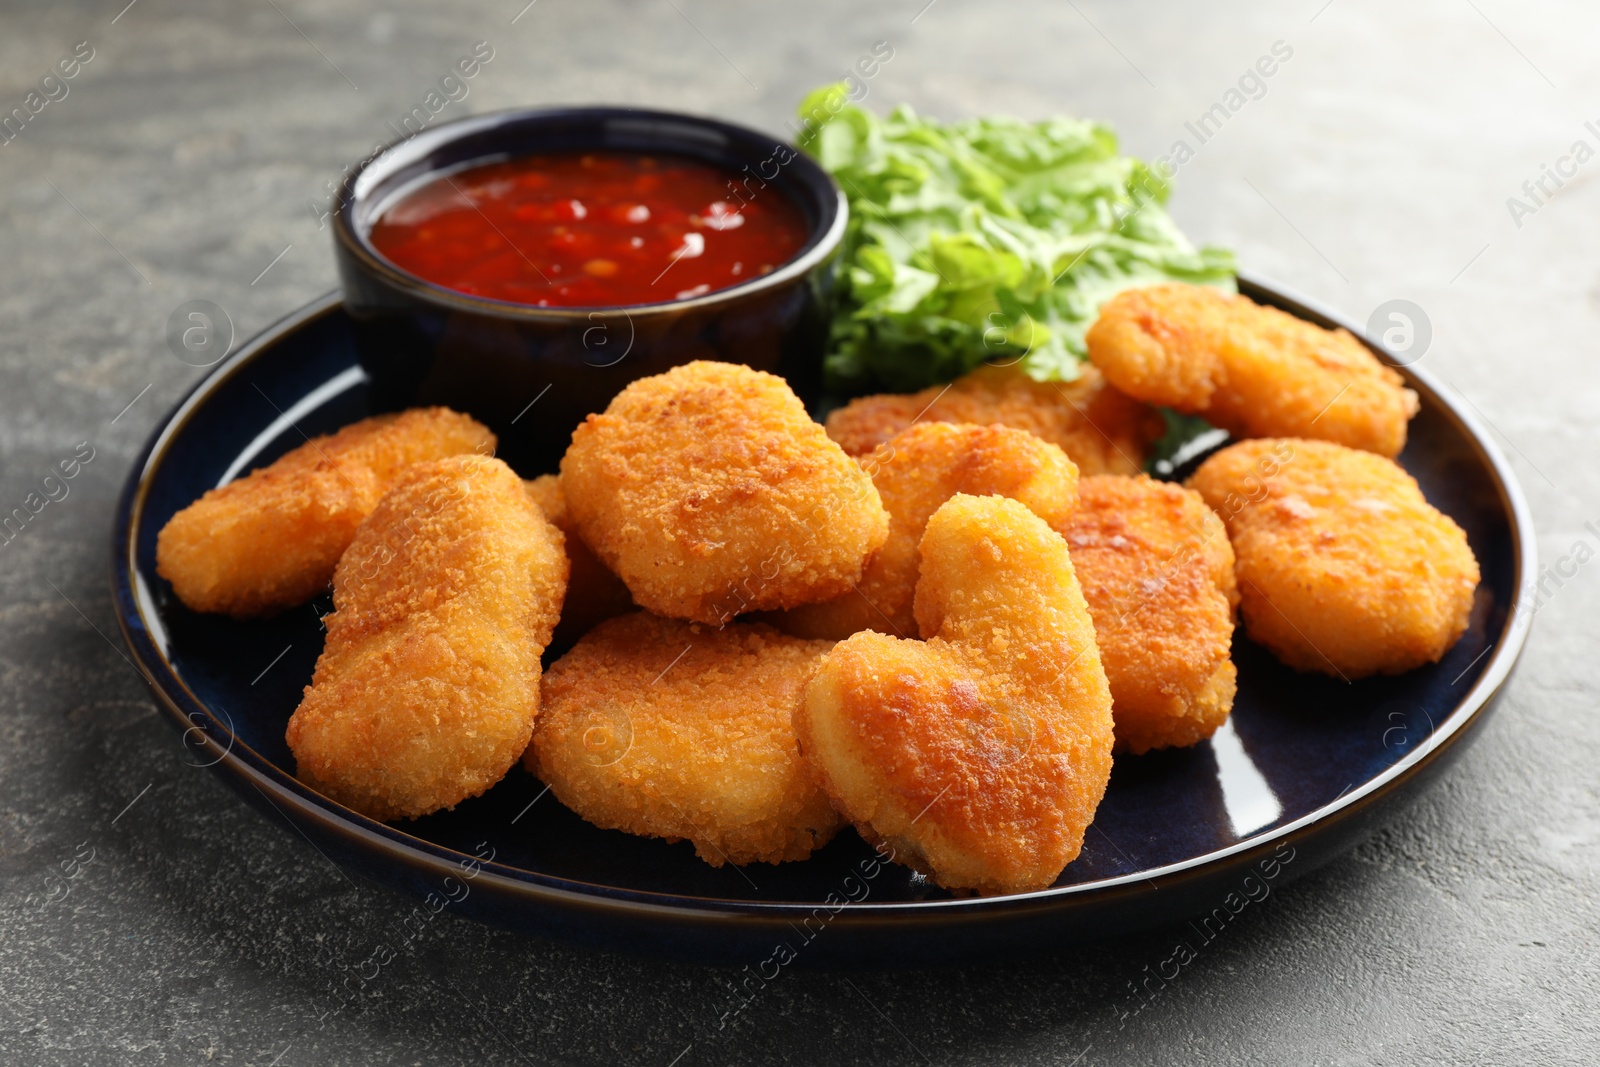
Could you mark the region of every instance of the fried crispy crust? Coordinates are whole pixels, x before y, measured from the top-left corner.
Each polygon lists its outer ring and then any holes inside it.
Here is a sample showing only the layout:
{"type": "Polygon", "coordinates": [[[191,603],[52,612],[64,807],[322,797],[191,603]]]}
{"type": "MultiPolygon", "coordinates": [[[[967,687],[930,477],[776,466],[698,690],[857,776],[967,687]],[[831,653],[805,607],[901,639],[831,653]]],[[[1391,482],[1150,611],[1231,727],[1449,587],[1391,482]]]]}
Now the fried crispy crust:
{"type": "Polygon", "coordinates": [[[831,643],[793,638],[759,623],[738,623],[715,629],[637,612],[602,623],[552,666],[543,683],[544,706],[525,762],[567,806],[595,825],[641,835],[691,841],[698,855],[713,866],[803,859],[830,839],[843,823],[800,760],[792,719],[803,685],[831,643]]]}
{"type": "Polygon", "coordinates": [[[326,588],[342,552],[351,542],[357,528],[399,474],[411,464],[469,452],[493,453],[496,437],[475,420],[445,408],[427,408],[363,419],[333,434],[308,441],[268,466],[206,493],[197,501],[173,516],[157,537],[157,571],[171,583],[178,598],[193,610],[246,618],[266,616],[308,600],[326,588]]]}
{"type": "Polygon", "coordinates": [[[787,607],[834,598],[847,592],[887,535],[888,518],[869,476],[827,437],[781,378],[734,364],[699,361],[629,384],[601,415],[592,415],[578,428],[560,469],[567,502],[584,542],[624,581],[638,604],[660,615],[718,624],[741,612],[787,607]]]}
{"type": "Polygon", "coordinates": [[[1243,622],[1249,636],[1296,670],[1328,673],[1350,680],[1376,674],[1397,674],[1439,659],[1465,632],[1479,578],[1478,564],[1461,528],[1426,502],[1415,480],[1396,464],[1380,456],[1330,443],[1297,439],[1266,439],[1238,443],[1209,458],[1188,482],[1225,520],[1235,553],[1243,622]]]}
{"type": "Polygon", "coordinates": [[[1021,504],[1004,498],[957,495],[935,512],[923,535],[915,614],[925,641],[901,640],[868,630],[837,644],[822,662],[795,717],[802,752],[833,802],[869,841],[892,848],[896,857],[949,888],[995,894],[1047,887],[1075,856],[1109,779],[1113,738],[1111,697],[1096,647],[1092,622],[1063,539],[1021,504]]]}
{"type": "Polygon", "coordinates": [[[548,474],[523,483],[529,495],[541,509],[548,521],[564,533],[566,553],[570,564],[570,575],[561,615],[550,643],[557,648],[568,647],[602,621],[633,610],[633,600],[625,585],[583,543],[569,512],[558,475],[548,474]]]}
{"type": "Polygon", "coordinates": [[[1051,525],[1064,521],[1076,503],[1077,468],[1058,447],[1025,432],[998,425],[983,426],[933,422],[913,424],[860,463],[869,471],[890,516],[890,535],[854,590],[832,601],[790,609],[774,620],[785,631],[802,636],[837,640],[868,628],[902,637],[916,634],[913,603],[918,575],[918,547],[929,517],[957,492],[977,496],[995,494],[1019,500],[1051,525]]]}
{"type": "Polygon", "coordinates": [[[1139,754],[1152,749],[1189,746],[1209,737],[1227,718],[1235,695],[1236,671],[1230,655],[1236,590],[1233,553],[1223,524],[1196,492],[1145,477],[1095,476],[1079,482],[1079,507],[1063,522],[1052,524],[1065,538],[1094,623],[1101,660],[1112,692],[1117,749],[1139,754]]]}
{"type": "Polygon", "coordinates": [[[1061,448],[1084,474],[1113,473],[1132,474],[1142,470],[1150,444],[1163,435],[1163,421],[1152,409],[1109,386],[1093,366],[1083,366],[1081,376],[1073,382],[1036,382],[1017,368],[985,365],[945,386],[932,387],[914,394],[885,394],[859,398],[828,415],[826,432],[851,454],[865,457],[914,422],[943,422],[1006,426],[1029,432],[1061,448]]]}
{"type": "Polygon", "coordinates": [[[561,534],[542,517],[511,470],[499,459],[461,456],[414,466],[401,476],[358,531],[334,574],[334,613],[326,617],[326,642],[311,683],[287,730],[302,781],[355,810],[381,820],[424,815],[478,795],[497,782],[525,751],[539,705],[540,658],[558,616],[568,574],[561,534]]]}
{"type": "Polygon", "coordinates": [[[1143,401],[1199,415],[1239,437],[1295,436],[1333,441],[1389,457],[1398,455],[1406,440],[1407,422],[1418,411],[1418,396],[1404,386],[1402,378],[1344,329],[1329,331],[1247,298],[1200,286],[1169,284],[1125,291],[1106,303],[1085,337],[1090,357],[1115,387],[1143,401]]]}

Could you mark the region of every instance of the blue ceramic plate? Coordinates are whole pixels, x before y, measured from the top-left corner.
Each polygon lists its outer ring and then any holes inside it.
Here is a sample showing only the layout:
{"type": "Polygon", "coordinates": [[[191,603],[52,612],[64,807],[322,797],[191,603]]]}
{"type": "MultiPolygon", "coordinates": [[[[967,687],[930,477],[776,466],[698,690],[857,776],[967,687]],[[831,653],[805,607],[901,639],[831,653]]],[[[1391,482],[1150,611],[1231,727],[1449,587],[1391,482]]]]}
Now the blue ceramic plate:
{"type": "MultiPolygon", "coordinates": [[[[851,830],[804,863],[713,869],[695,858],[690,847],[595,829],[564,808],[519,766],[491,791],[448,812],[393,826],[371,821],[298,783],[283,733],[320,652],[327,597],[267,622],[239,623],[186,611],[154,571],[155,536],[171,515],[207,490],[371,411],[351,328],[338,297],[329,295],[267,330],[214,369],[159,427],[129,476],[112,533],[112,580],[119,620],[131,653],[185,734],[195,762],[212,766],[271,819],[292,825],[284,846],[302,836],[340,864],[420,898],[423,915],[447,909],[534,933],[623,950],[768,967],[780,963],[874,965],[961,960],[1038,950],[1203,915],[1220,924],[1271,883],[1304,875],[1361,838],[1434,775],[1476,732],[1521,651],[1530,618],[1534,544],[1528,508],[1503,457],[1474,418],[1417,368],[1401,368],[1423,401],[1401,460],[1431,500],[1464,527],[1484,573],[1470,629],[1441,663],[1403,676],[1348,683],[1291,672],[1241,636],[1235,642],[1240,687],[1230,724],[1209,743],[1183,751],[1119,758],[1080,857],[1045,891],[998,898],[954,899],[900,866],[881,864],[851,830]]],[[[1263,283],[1241,278],[1242,292],[1320,324],[1353,326],[1263,283]]]]}

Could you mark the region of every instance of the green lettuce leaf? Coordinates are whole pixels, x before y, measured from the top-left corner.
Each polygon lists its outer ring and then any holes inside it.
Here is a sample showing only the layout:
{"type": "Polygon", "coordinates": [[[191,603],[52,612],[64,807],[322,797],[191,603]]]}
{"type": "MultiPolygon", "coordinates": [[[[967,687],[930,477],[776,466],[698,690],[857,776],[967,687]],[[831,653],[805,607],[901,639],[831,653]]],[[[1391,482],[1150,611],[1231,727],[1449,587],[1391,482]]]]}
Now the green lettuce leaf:
{"type": "Polygon", "coordinates": [[[816,90],[801,103],[800,145],[837,179],[851,206],[826,369],[828,384],[839,391],[912,390],[958,377],[987,359],[1015,361],[1038,380],[1071,380],[1086,357],[1083,335],[1103,302],[1123,289],[1173,280],[1234,289],[1232,253],[1190,245],[1165,210],[1169,182],[1140,161],[1117,154],[1116,136],[1106,125],[1064,117],[1033,123],[1001,116],[947,123],[921,118],[904,105],[882,119],[852,104],[842,84],[816,90]]]}

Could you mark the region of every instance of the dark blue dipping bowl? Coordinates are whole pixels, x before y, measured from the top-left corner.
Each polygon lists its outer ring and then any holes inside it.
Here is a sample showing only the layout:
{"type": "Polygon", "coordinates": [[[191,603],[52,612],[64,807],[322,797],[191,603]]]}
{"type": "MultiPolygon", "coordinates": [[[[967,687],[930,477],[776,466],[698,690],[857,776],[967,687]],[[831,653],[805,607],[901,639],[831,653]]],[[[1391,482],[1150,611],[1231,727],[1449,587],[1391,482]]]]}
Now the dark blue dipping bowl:
{"type": "Polygon", "coordinates": [[[437,403],[473,413],[500,436],[500,455],[526,476],[555,468],[578,422],[602,410],[626,383],[696,359],[722,359],[783,375],[803,396],[815,390],[826,340],[835,265],[847,218],[847,203],[830,176],[797,149],[767,134],[710,119],[637,109],[591,107],[501,112],[443,124],[390,147],[350,174],[339,190],[333,228],[337,265],[373,405],[379,410],[437,403]],[[766,276],[695,298],[615,308],[538,307],[470,296],[427,281],[387,261],[371,244],[369,232],[382,211],[423,182],[476,165],[545,153],[603,150],[692,157],[736,173],[743,198],[783,195],[801,211],[810,236],[796,256],[766,276]]]}

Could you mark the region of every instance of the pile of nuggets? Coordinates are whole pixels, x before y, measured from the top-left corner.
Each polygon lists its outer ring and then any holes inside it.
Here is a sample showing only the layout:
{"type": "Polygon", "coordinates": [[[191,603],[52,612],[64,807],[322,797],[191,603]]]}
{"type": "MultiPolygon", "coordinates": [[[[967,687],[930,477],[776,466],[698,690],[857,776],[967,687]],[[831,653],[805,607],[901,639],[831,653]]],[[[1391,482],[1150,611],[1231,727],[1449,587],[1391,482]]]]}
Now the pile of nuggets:
{"type": "Polygon", "coordinates": [[[1234,622],[1291,668],[1351,679],[1435,663],[1466,629],[1480,573],[1464,534],[1395,462],[1418,399],[1356,339],[1214,290],[1169,284],[1115,296],[1087,335],[1091,363],[1073,383],[1042,383],[995,365],[921,394],[859,398],[816,424],[783,379],[731,363],[695,362],[633,383],[577,429],[557,474],[525,482],[493,455],[494,436],[470,418],[441,408],[371,418],[308,444],[181,510],[159,534],[158,569],[189,608],[247,619],[273,614],[333,586],[325,648],[286,733],[303,781],[343,804],[382,821],[421,816],[483,793],[521,761],[567,806],[597,826],[689,843],[711,865],[802,860],[846,825],[948,890],[998,895],[1047,887],[1076,856],[1108,782],[1114,755],[1198,744],[1225,722],[1235,697],[1234,622]],[[1240,440],[1210,457],[1184,486],[1140,474],[1163,423],[1152,404],[1203,416],[1240,440]],[[568,651],[542,672],[550,643],[568,651]]]}

